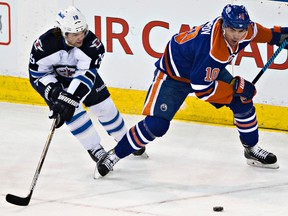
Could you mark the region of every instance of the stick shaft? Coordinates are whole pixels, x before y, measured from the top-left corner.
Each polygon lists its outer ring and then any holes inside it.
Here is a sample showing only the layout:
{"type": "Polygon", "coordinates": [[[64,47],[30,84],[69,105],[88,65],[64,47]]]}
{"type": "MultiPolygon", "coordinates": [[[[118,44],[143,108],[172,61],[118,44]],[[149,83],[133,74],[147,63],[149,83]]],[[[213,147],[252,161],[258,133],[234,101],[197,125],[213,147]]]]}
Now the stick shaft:
{"type": "Polygon", "coordinates": [[[278,55],[283,49],[287,44],[288,46],[288,40],[286,39],[285,39],[275,52],[273,54],[261,70],[257,75],[252,82],[254,84],[256,83],[263,74],[273,62],[278,55]]]}
{"type": "Polygon", "coordinates": [[[39,162],[33,178],[32,185],[31,183],[30,191],[33,191],[37,181],[43,165],[45,159],[51,142],[55,129],[57,118],[53,119],[53,122],[47,138],[44,148],[41,155],[40,160],[39,162]]]}
{"type": "Polygon", "coordinates": [[[31,198],[38,179],[40,173],[45,159],[51,142],[55,129],[57,119],[56,117],[53,121],[52,125],[47,138],[45,145],[43,150],[36,170],[30,187],[30,191],[27,197],[19,197],[11,194],[7,194],[6,197],[6,201],[13,204],[23,206],[27,206],[29,203],[31,198]]]}

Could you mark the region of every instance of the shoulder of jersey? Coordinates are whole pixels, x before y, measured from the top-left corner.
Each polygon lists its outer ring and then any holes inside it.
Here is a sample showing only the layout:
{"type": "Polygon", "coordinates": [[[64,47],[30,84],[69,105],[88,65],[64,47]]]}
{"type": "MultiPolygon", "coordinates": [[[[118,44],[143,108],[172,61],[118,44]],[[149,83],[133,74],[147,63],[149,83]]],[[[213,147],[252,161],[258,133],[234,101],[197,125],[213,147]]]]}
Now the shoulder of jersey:
{"type": "Polygon", "coordinates": [[[103,45],[99,38],[97,38],[95,34],[92,32],[90,30],[84,40],[83,45],[82,47],[85,48],[94,48],[99,49],[104,46],[103,45]]]}
{"type": "Polygon", "coordinates": [[[33,50],[34,54],[44,55],[46,56],[51,54],[59,50],[61,46],[62,42],[61,40],[57,39],[53,33],[53,29],[51,29],[49,30],[34,41],[33,46],[33,50]]]}

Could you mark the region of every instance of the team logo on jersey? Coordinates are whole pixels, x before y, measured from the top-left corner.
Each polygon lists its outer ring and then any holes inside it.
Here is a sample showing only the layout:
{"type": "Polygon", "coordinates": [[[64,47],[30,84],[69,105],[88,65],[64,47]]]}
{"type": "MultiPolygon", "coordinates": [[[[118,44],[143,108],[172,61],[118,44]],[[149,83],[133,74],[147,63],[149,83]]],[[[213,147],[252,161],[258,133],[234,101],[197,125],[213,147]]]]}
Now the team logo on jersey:
{"type": "Polygon", "coordinates": [[[164,112],[167,111],[168,107],[167,104],[164,103],[160,105],[160,110],[164,112]]]}
{"type": "Polygon", "coordinates": [[[65,77],[73,77],[75,73],[76,69],[76,66],[55,66],[54,68],[59,75],[65,77]]]}
{"type": "Polygon", "coordinates": [[[101,43],[99,39],[97,38],[91,43],[93,44],[89,47],[93,48],[91,47],[96,47],[97,50],[101,45],[101,43]]]}
{"type": "Polygon", "coordinates": [[[42,43],[40,39],[38,38],[34,43],[34,48],[37,52],[37,50],[44,51],[42,48],[42,43]]]}

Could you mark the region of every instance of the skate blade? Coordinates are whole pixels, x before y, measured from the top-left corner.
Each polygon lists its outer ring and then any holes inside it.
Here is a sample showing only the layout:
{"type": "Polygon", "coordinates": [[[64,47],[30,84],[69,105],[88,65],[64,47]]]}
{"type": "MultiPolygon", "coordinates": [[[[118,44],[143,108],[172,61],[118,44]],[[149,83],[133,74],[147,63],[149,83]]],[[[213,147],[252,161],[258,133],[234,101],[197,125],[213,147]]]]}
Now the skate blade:
{"type": "Polygon", "coordinates": [[[277,162],[273,164],[264,164],[258,161],[256,161],[252,159],[247,159],[247,164],[251,166],[263,168],[276,169],[280,168],[279,167],[278,163],[277,162]]]}
{"type": "Polygon", "coordinates": [[[146,159],[150,157],[149,156],[145,151],[143,154],[139,155],[135,155],[133,154],[134,157],[146,159]]]}
{"type": "Polygon", "coordinates": [[[103,178],[100,174],[96,173],[94,173],[93,179],[96,180],[103,178]]]}
{"type": "Polygon", "coordinates": [[[94,170],[93,180],[94,179],[95,180],[103,178],[113,171],[112,169],[108,174],[104,176],[100,175],[99,171],[98,173],[97,163],[94,170]]]}
{"type": "Polygon", "coordinates": [[[95,180],[103,178],[104,177],[100,175],[97,168],[97,166],[96,164],[94,171],[93,179],[95,180]]]}

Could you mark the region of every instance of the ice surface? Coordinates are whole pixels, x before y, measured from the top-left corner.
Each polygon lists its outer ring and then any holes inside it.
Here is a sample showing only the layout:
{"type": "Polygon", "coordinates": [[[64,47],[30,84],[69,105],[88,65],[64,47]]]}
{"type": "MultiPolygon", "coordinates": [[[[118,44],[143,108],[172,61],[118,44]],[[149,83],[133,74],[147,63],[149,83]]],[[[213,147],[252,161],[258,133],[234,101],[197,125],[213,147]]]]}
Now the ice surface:
{"type": "MultiPolygon", "coordinates": [[[[243,148],[238,139],[238,134],[235,128],[177,121],[172,121],[170,131],[163,137],[146,146],[149,159],[142,159],[131,156],[118,162],[112,173],[101,179],[93,180],[94,164],[89,155],[70,133],[65,126],[56,130],[29,206],[25,207],[16,206],[6,202],[5,197],[8,192],[23,197],[27,196],[41,154],[52,122],[48,117],[48,108],[44,107],[4,103],[0,103],[1,130],[0,161],[0,215],[7,216],[57,216],[61,215],[74,216],[133,216],[208,216],[212,215],[241,216],[282,216],[287,215],[288,209],[287,203],[288,191],[288,154],[287,147],[288,137],[287,133],[260,130],[260,146],[276,154],[278,158],[280,169],[276,170],[251,167],[247,165],[243,153],[243,148]],[[213,206],[224,206],[224,212],[213,212],[213,206]]],[[[107,135],[96,119],[92,119],[102,138],[102,144],[108,150],[116,144],[112,138],[107,135]]],[[[129,127],[141,120],[143,116],[123,115],[129,127]]]]}

